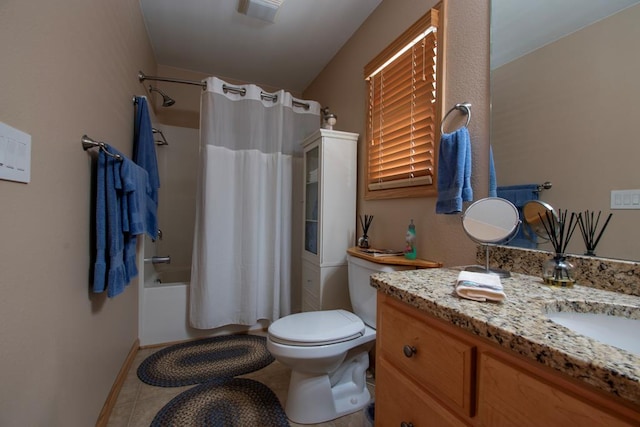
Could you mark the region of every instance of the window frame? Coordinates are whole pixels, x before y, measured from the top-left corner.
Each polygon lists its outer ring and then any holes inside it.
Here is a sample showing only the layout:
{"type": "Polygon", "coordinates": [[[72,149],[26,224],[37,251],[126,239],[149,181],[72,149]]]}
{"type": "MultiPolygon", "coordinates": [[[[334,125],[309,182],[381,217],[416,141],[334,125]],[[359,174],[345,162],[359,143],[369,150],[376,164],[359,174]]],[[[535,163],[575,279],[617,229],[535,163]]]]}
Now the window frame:
{"type": "Polygon", "coordinates": [[[364,71],[366,90],[366,118],[365,157],[366,161],[365,178],[365,189],[364,200],[437,196],[437,163],[440,133],[440,123],[442,115],[442,104],[445,68],[444,29],[444,4],[440,2],[429,10],[365,66],[364,71]],[[390,58],[431,26],[437,27],[436,36],[436,93],[434,107],[434,119],[431,183],[423,185],[401,186],[395,188],[379,189],[370,189],[370,163],[369,158],[371,135],[370,137],[369,116],[370,93],[368,77],[390,58]]]}

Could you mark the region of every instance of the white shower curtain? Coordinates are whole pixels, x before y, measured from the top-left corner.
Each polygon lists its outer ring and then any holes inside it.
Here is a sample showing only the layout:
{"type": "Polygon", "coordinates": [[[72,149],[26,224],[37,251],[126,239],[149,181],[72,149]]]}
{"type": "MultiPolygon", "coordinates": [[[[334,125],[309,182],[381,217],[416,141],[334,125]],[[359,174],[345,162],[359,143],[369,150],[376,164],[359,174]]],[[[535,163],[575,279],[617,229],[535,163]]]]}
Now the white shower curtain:
{"type": "Polygon", "coordinates": [[[291,312],[292,256],[300,253],[300,225],[295,231],[292,224],[301,224],[301,184],[295,181],[302,181],[301,141],[319,127],[320,104],[312,101],[303,101],[309,108],[294,105],[297,100],[285,91],[275,92],[276,99],[265,98],[260,87],[253,85],[232,85],[213,77],[207,80],[207,89],[203,92],[201,104],[200,159],[195,229],[190,292],[190,323],[194,328],[207,329],[231,324],[254,325],[261,319],[275,320],[291,312]],[[241,88],[245,94],[240,94],[227,87],[241,88]]]}

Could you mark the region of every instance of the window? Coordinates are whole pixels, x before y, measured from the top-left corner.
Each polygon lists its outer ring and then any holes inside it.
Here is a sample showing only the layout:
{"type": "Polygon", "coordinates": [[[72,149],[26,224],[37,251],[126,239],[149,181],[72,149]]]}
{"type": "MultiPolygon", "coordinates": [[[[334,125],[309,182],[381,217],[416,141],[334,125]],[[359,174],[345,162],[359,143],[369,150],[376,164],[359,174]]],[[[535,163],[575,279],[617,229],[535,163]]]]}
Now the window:
{"type": "Polygon", "coordinates": [[[367,189],[365,198],[370,199],[425,196],[435,194],[435,143],[438,131],[438,122],[440,107],[437,94],[441,85],[436,76],[442,67],[438,58],[438,42],[442,40],[438,33],[438,20],[441,2],[422,17],[366,66],[363,72],[368,85],[367,136],[367,189]]]}

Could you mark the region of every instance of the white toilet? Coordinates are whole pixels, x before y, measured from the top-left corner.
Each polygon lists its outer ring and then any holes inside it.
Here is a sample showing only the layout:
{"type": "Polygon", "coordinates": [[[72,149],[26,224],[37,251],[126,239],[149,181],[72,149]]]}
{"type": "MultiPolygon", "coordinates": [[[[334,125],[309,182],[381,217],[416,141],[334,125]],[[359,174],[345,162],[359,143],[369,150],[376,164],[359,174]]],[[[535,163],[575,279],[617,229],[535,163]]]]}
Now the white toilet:
{"type": "Polygon", "coordinates": [[[366,386],[366,371],[369,365],[368,353],[374,345],[376,321],[376,289],[370,286],[370,274],[403,270],[411,267],[395,266],[374,263],[347,254],[349,292],[354,314],[345,310],[331,310],[297,313],[282,318],[272,323],[268,330],[267,347],[274,358],[292,370],[285,411],[291,421],[302,424],[313,424],[328,421],[364,408],[370,400],[371,396],[366,386]]]}

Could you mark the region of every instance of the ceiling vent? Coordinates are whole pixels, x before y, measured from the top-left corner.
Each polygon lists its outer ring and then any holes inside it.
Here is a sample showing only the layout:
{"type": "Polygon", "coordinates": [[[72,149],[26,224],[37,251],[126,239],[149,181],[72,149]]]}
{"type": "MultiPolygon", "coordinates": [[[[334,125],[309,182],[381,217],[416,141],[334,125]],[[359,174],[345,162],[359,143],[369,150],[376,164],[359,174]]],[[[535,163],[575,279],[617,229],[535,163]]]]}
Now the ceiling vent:
{"type": "Polygon", "coordinates": [[[265,21],[274,23],[275,17],[279,8],[282,4],[284,0],[240,0],[238,11],[248,16],[265,21]]]}

